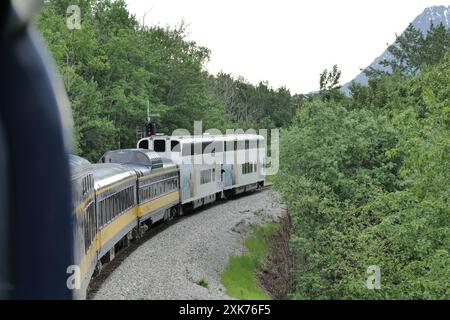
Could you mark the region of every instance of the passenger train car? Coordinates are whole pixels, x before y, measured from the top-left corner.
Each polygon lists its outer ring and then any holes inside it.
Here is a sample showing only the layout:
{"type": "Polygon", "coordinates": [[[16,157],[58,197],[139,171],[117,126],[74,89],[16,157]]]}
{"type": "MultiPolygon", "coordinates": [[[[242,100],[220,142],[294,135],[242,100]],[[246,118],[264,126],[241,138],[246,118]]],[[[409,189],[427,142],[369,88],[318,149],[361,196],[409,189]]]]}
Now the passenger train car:
{"type": "Polygon", "coordinates": [[[158,136],[140,141],[138,145],[148,148],[109,151],[101,159],[99,164],[92,164],[78,156],[70,156],[70,162],[72,175],[73,211],[75,250],[75,262],[80,268],[80,288],[73,293],[75,298],[85,299],[89,283],[95,271],[101,270],[103,264],[114,259],[116,251],[129,245],[132,240],[141,237],[146,230],[157,222],[170,220],[176,216],[183,214],[183,210],[197,208],[221,198],[255,189],[264,185],[264,138],[254,135],[237,135],[235,136],[173,137],[158,136]]]}
{"type": "MultiPolygon", "coordinates": [[[[86,289],[90,278],[93,274],[96,263],[96,257],[95,250],[96,248],[95,239],[97,227],[96,225],[95,206],[94,180],[93,167],[90,162],[82,158],[75,156],[69,156],[69,162],[71,169],[73,214],[74,246],[74,262],[80,267],[81,279],[81,287],[86,289]]],[[[75,297],[84,297],[78,295],[80,291],[77,291],[75,297]]]]}
{"type": "Polygon", "coordinates": [[[249,134],[234,134],[229,135],[177,136],[154,136],[140,140],[137,147],[141,149],[149,149],[154,151],[163,158],[169,159],[179,166],[180,172],[180,180],[181,204],[190,206],[194,208],[213,202],[218,198],[222,198],[258,188],[264,186],[264,171],[265,141],[262,136],[249,134]]]}
{"type": "Polygon", "coordinates": [[[102,157],[101,164],[91,164],[87,160],[71,155],[70,162],[72,181],[73,216],[75,247],[75,255],[74,260],[80,271],[80,288],[74,291],[74,298],[81,299],[86,298],[87,289],[95,270],[101,270],[103,264],[112,260],[117,250],[127,246],[131,240],[140,237],[147,228],[152,224],[162,220],[169,220],[177,214],[179,202],[179,179],[177,166],[170,162],[162,159],[156,154],[147,150],[122,150],[114,152],[109,152],[102,157]],[[124,162],[122,164],[113,162],[124,162]],[[127,159],[132,161],[123,161],[127,159]]]}

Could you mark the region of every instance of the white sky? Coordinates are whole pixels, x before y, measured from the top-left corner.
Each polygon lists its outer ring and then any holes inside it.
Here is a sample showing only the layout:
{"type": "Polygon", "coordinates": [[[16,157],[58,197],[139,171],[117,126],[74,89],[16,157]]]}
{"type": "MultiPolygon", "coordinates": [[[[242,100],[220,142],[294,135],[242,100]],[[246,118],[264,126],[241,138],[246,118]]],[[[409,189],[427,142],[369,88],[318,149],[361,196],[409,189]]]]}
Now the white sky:
{"type": "Polygon", "coordinates": [[[145,19],[147,25],[175,26],[183,19],[188,24],[189,38],[211,50],[211,60],[207,67],[210,72],[215,74],[221,70],[236,76],[242,76],[253,84],[266,79],[272,87],[277,88],[284,85],[294,93],[307,93],[318,89],[319,75],[324,68],[331,68],[335,63],[342,71],[341,84],[349,81],[386,49],[386,44],[394,41],[396,33],[401,33],[416,16],[422,13],[426,7],[434,5],[449,5],[447,0],[286,0],[126,0],[129,10],[141,20],[144,13],[150,10],[145,19]]]}

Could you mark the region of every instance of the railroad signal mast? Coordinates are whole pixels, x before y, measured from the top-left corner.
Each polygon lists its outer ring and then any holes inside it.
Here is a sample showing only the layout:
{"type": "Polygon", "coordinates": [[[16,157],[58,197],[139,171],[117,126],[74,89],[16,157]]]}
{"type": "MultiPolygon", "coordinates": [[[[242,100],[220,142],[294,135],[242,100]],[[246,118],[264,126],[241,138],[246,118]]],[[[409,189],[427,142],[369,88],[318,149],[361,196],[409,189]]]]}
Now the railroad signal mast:
{"type": "Polygon", "coordinates": [[[146,129],[145,134],[146,132],[146,137],[150,137],[156,135],[156,125],[152,120],[151,118],[154,116],[156,117],[160,115],[158,114],[151,114],[150,111],[150,105],[148,101],[147,102],[147,122],[146,129]]]}

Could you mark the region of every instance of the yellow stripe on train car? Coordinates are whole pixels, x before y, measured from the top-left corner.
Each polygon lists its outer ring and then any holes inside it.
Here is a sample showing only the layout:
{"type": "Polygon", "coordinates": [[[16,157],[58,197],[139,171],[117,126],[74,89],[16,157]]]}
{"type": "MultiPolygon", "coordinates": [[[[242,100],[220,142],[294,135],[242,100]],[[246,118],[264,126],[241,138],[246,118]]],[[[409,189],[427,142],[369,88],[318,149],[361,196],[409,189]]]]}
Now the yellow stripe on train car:
{"type": "Polygon", "coordinates": [[[133,208],[129,210],[120,216],[116,218],[108,225],[99,231],[99,238],[97,244],[97,250],[99,250],[106,244],[111,240],[123,229],[130,224],[135,220],[137,226],[137,207],[133,207],[133,208]]]}
{"type": "Polygon", "coordinates": [[[90,268],[93,261],[96,257],[97,249],[96,242],[97,244],[98,235],[97,233],[92,244],[83,258],[79,265],[81,274],[82,275],[82,279],[85,279],[87,273],[90,268]]]}
{"type": "Polygon", "coordinates": [[[137,207],[134,207],[114,220],[108,225],[98,232],[96,234],[94,240],[94,245],[92,245],[80,263],[80,271],[84,278],[88,271],[97,252],[112,239],[123,229],[139,217],[143,216],[169,204],[179,201],[179,192],[178,190],[169,194],[148,202],[137,207]]]}
{"type": "Polygon", "coordinates": [[[138,217],[141,217],[156,210],[160,208],[168,205],[174,202],[178,202],[179,200],[179,192],[178,190],[176,191],[156,199],[143,204],[139,205],[138,210],[138,217]]]}

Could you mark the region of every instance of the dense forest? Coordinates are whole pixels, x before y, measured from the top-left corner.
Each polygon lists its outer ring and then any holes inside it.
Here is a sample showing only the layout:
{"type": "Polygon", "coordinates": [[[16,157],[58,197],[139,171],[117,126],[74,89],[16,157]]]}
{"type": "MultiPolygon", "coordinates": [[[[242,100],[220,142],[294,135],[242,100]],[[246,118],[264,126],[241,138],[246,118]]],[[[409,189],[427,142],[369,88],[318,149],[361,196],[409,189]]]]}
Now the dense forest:
{"type": "Polygon", "coordinates": [[[342,95],[339,85],[340,72],[337,67],[320,75],[320,93],[313,95],[293,95],[286,88],[272,89],[267,82],[254,85],[228,74],[211,75],[204,69],[210,55],[209,50],[187,39],[185,25],[170,28],[144,26],[128,12],[124,1],[74,0],[48,0],[36,22],[47,42],[62,75],[71,103],[75,125],[76,152],[95,162],[105,150],[135,146],[137,129],[143,129],[146,123],[147,105],[156,117],[159,130],[170,134],[176,128],[191,129],[195,120],[203,120],[203,128],[281,128],[280,172],[275,178],[275,184],[289,208],[293,223],[293,232],[290,245],[295,258],[295,291],[290,295],[294,299],[418,299],[449,299],[450,259],[450,214],[449,210],[450,148],[450,33],[443,26],[433,26],[426,36],[410,26],[389,49],[394,59],[382,62],[392,68],[392,74],[368,69],[369,86],[351,85],[351,96],[342,95]],[[68,3],[80,5],[82,14],[81,30],[69,30],[66,25],[68,3]],[[379,266],[381,273],[381,290],[366,289],[367,269],[371,266],[379,266]]]}
{"type": "Polygon", "coordinates": [[[215,128],[225,132],[225,128],[272,128],[284,126],[291,121],[297,107],[302,100],[302,96],[294,96],[285,88],[274,90],[264,81],[255,86],[240,78],[224,73],[214,76],[207,73],[205,67],[210,55],[209,50],[187,39],[187,31],[183,23],[173,28],[157,26],[148,27],[140,24],[135,16],[129,14],[124,0],[49,0],[36,21],[53,55],[63,79],[71,102],[75,126],[76,153],[96,162],[105,151],[113,149],[135,147],[137,141],[136,132],[144,130],[147,120],[147,105],[153,115],[159,131],[169,134],[179,127],[193,132],[194,121],[203,120],[203,129],[215,128]],[[71,30],[65,25],[70,16],[67,12],[68,5],[78,5],[81,10],[81,28],[71,30]]]}
{"type": "Polygon", "coordinates": [[[293,222],[293,234],[290,245],[296,257],[295,277],[296,289],[291,298],[304,299],[449,299],[450,259],[450,213],[449,209],[450,153],[450,33],[442,26],[432,26],[426,37],[411,26],[389,49],[394,59],[382,62],[392,67],[392,74],[366,70],[369,77],[369,86],[352,85],[352,97],[345,97],[339,92],[338,79],[340,74],[337,68],[321,73],[321,96],[309,100],[300,107],[291,126],[281,133],[281,171],[275,181],[289,207],[293,222]],[[368,290],[366,286],[367,271],[370,266],[378,266],[381,275],[380,290],[368,290]]]}

